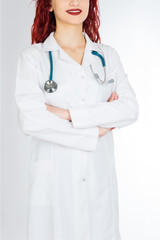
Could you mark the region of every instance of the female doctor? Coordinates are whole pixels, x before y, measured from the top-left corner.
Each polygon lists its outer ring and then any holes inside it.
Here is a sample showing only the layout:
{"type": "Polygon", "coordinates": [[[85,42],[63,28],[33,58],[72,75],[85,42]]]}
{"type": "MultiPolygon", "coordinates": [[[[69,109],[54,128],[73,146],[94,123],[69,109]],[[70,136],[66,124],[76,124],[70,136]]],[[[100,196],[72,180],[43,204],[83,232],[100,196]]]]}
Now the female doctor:
{"type": "Polygon", "coordinates": [[[118,209],[118,194],[114,152],[113,129],[127,126],[135,122],[138,117],[138,105],[135,92],[129,82],[128,77],[125,73],[119,56],[115,49],[109,45],[98,43],[100,39],[98,30],[99,26],[99,12],[97,0],[36,0],[36,14],[32,28],[32,44],[24,49],[19,56],[16,80],[15,98],[16,100],[19,124],[24,134],[32,137],[31,142],[28,215],[27,240],[120,240],[118,209]]]}

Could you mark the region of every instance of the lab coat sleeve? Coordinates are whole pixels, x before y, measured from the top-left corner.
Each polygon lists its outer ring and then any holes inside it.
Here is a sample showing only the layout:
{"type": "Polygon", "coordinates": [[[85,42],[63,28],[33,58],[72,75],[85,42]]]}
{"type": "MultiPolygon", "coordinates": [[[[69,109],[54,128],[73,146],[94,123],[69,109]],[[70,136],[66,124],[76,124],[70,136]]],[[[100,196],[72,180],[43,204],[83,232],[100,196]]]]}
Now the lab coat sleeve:
{"type": "MultiPolygon", "coordinates": [[[[101,102],[96,104],[85,106],[70,107],[69,110],[72,121],[73,127],[78,128],[92,127],[99,126],[109,128],[113,127],[120,128],[127,126],[133,123],[138,119],[139,107],[134,90],[129,82],[128,77],[125,73],[119,56],[116,50],[111,47],[111,52],[108,57],[109,61],[108,62],[110,69],[111,74],[114,78],[116,82],[115,91],[118,95],[118,99],[111,102],[105,101],[107,102],[101,102]]],[[[104,53],[105,55],[105,48],[104,53]]]]}
{"type": "Polygon", "coordinates": [[[37,65],[35,59],[34,61],[29,52],[25,48],[20,55],[18,60],[18,64],[16,78],[15,97],[17,109],[17,117],[18,123],[24,134],[28,136],[29,135],[37,138],[43,140],[55,143],[64,146],[80,150],[95,151],[99,135],[99,128],[97,127],[81,129],[77,129],[73,128],[72,123],[69,121],[61,118],[55,114],[48,111],[45,102],[45,95],[40,87],[39,82],[37,71],[37,65]]]}

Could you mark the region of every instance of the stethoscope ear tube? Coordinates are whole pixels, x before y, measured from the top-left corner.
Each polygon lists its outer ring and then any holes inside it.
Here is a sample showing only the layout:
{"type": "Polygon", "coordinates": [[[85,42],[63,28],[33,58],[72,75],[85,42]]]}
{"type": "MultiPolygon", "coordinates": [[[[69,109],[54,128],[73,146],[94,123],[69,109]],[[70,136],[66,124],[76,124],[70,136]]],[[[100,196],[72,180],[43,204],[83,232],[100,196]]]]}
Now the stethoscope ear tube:
{"type": "Polygon", "coordinates": [[[49,51],[50,65],[50,80],[52,80],[53,76],[53,66],[52,53],[53,52],[49,51]]]}
{"type": "Polygon", "coordinates": [[[92,54],[97,56],[101,59],[102,65],[104,68],[106,65],[105,60],[103,56],[96,51],[92,50],[91,54],[92,52],[92,54]]]}
{"type": "Polygon", "coordinates": [[[98,56],[101,60],[103,68],[104,68],[104,80],[101,80],[98,74],[99,73],[94,73],[92,66],[90,65],[91,70],[97,82],[101,85],[106,83],[106,65],[104,57],[96,51],[93,50],[91,53],[94,55],[98,56]]]}

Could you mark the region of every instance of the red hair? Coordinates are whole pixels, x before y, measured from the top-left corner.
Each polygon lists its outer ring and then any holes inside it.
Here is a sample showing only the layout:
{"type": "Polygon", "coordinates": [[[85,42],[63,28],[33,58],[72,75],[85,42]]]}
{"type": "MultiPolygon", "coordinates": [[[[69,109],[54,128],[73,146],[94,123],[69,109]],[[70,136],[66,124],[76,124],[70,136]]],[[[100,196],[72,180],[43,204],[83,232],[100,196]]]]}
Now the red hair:
{"type": "MultiPolygon", "coordinates": [[[[34,0],[32,1],[36,1],[36,16],[35,14],[34,22],[31,29],[31,44],[36,43],[44,42],[47,37],[48,37],[50,33],[56,30],[56,22],[55,18],[54,11],[51,12],[49,11],[51,6],[51,0],[34,0]]],[[[84,30],[92,41],[97,43],[99,39],[100,44],[101,42],[101,37],[100,39],[98,28],[99,30],[100,22],[99,13],[98,0],[89,0],[90,2],[89,10],[88,15],[86,19],[83,23],[83,32],[84,30]]]]}

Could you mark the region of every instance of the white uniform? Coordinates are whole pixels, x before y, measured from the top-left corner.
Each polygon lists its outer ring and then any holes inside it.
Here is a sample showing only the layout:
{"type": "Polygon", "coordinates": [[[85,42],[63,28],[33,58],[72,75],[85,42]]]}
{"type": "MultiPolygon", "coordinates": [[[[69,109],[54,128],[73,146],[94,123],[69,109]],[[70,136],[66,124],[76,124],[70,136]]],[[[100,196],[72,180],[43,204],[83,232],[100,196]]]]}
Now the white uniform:
{"type": "Polygon", "coordinates": [[[138,119],[138,105],[135,93],[129,82],[128,78],[123,69],[119,56],[114,48],[108,45],[92,42],[86,32],[83,36],[87,39],[82,65],[78,63],[65,52],[57,43],[52,32],[43,43],[34,44],[27,47],[23,50],[19,57],[17,72],[15,97],[18,111],[18,120],[24,135],[32,135],[29,191],[28,224],[27,240],[120,240],[118,208],[118,197],[116,172],[114,150],[113,131],[107,132],[103,137],[99,137],[99,130],[98,126],[121,128],[133,123],[138,119]],[[90,50],[95,50],[104,55],[106,63],[106,69],[107,81],[114,78],[114,82],[103,85],[98,84],[93,75],[90,66],[91,63],[94,72],[99,74],[102,80],[104,76],[103,67],[100,58],[92,54],[90,50]],[[52,51],[53,61],[53,80],[57,82],[58,88],[55,92],[51,93],[44,92],[44,83],[49,79],[50,71],[50,64],[48,51],[52,51]],[[47,110],[45,103],[70,110],[72,122],[61,118],[47,110]],[[108,100],[114,90],[118,95],[118,99],[108,103],[108,100]]]}

